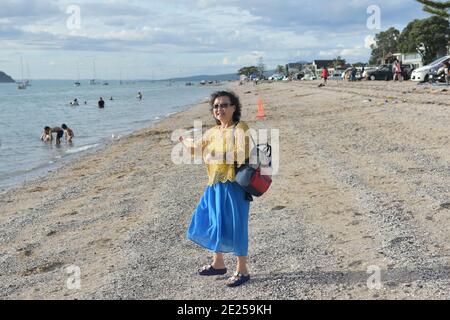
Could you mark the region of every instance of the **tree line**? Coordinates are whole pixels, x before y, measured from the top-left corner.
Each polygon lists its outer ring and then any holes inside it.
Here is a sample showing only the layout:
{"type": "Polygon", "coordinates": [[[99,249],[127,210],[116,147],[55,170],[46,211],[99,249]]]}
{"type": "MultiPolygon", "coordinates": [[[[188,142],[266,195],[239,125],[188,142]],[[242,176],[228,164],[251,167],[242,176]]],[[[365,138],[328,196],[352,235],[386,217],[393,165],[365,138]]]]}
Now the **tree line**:
{"type": "MultiPolygon", "coordinates": [[[[449,43],[450,25],[449,21],[450,17],[450,1],[424,0],[415,0],[423,5],[423,10],[434,16],[424,19],[416,19],[409,23],[401,32],[393,27],[375,35],[375,44],[371,45],[372,50],[369,64],[376,64],[388,54],[397,52],[408,53],[419,53],[424,64],[428,64],[434,60],[438,55],[443,55],[447,52],[449,43]]],[[[254,75],[262,77],[266,69],[261,57],[258,64],[259,65],[255,66],[244,67],[238,70],[238,74],[247,76],[254,75]]],[[[334,67],[345,64],[345,60],[338,56],[333,63],[334,67]]],[[[278,65],[275,71],[282,74],[287,71],[283,66],[278,65]]]]}
{"type": "Polygon", "coordinates": [[[372,52],[369,64],[377,64],[379,60],[382,60],[386,54],[399,52],[406,53],[419,53],[424,64],[428,64],[434,60],[436,56],[446,54],[448,45],[450,29],[449,19],[450,1],[444,1],[416,0],[424,5],[423,10],[434,15],[422,20],[416,19],[409,23],[401,32],[393,27],[383,32],[378,33],[375,37],[375,44],[371,45],[372,52]]]}

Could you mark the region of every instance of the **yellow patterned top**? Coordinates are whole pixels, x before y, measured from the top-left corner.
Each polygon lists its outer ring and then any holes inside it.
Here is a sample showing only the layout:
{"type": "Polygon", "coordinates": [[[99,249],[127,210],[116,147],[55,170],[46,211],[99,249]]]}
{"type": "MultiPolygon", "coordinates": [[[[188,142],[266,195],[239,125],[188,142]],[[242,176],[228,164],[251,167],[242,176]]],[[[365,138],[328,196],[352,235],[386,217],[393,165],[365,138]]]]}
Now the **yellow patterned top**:
{"type": "Polygon", "coordinates": [[[246,161],[249,157],[249,137],[247,133],[249,129],[248,125],[244,122],[239,122],[238,124],[222,130],[219,125],[208,130],[204,135],[202,139],[194,144],[195,148],[201,148],[203,157],[207,167],[208,178],[208,185],[212,185],[219,182],[235,181],[235,168],[234,163],[237,162],[238,167],[246,161]]]}

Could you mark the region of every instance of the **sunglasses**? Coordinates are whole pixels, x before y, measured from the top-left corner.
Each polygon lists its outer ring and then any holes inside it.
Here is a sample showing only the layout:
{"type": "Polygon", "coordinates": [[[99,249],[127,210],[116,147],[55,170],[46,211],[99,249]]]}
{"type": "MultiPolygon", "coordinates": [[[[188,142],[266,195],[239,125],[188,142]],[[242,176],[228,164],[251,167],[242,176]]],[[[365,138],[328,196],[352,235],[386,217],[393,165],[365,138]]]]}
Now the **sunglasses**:
{"type": "Polygon", "coordinates": [[[225,103],[223,104],[217,104],[213,105],[213,109],[226,108],[227,108],[233,105],[229,103],[225,103]]]}

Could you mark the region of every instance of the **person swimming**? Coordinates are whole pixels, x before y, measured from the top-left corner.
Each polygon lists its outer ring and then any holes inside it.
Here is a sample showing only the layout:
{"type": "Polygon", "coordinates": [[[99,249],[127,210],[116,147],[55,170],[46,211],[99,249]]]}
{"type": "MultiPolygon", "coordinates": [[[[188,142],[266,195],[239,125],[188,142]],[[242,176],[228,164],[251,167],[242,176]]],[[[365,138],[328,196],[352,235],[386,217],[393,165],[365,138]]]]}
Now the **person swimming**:
{"type": "Polygon", "coordinates": [[[79,106],[79,103],[76,97],[74,100],[69,103],[71,107],[72,106],[79,106]]]}
{"type": "Polygon", "coordinates": [[[72,143],[72,140],[74,136],[73,130],[66,125],[67,124],[62,124],[62,126],[61,126],[64,131],[65,140],[69,143],[72,143]]]}
{"type": "Polygon", "coordinates": [[[52,132],[50,127],[46,126],[45,125],[44,130],[40,138],[42,140],[45,142],[51,142],[53,138],[52,136],[52,132]]]}

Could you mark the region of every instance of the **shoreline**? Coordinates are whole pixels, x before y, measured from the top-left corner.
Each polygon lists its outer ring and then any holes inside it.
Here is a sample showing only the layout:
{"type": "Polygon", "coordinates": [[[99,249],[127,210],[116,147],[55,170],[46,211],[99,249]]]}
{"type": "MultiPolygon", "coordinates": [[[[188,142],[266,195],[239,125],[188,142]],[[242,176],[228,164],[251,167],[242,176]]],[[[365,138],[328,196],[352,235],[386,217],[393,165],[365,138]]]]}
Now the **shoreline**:
{"type": "MultiPolygon", "coordinates": [[[[450,153],[450,112],[447,92],[405,83],[366,82],[356,83],[331,83],[319,89],[315,81],[238,86],[236,82],[231,87],[240,97],[243,108],[242,118],[252,129],[271,128],[280,130],[280,169],[267,193],[251,203],[249,229],[249,268],[253,279],[237,290],[226,289],[224,282],[227,277],[199,277],[196,273],[197,267],[211,262],[211,254],[186,240],[186,231],[195,208],[207,183],[205,165],[174,165],[170,157],[174,144],[170,136],[175,129],[190,130],[196,120],[202,120],[204,128],[214,124],[206,103],[200,103],[169,117],[149,128],[139,130],[102,151],[89,155],[15,191],[0,195],[0,299],[223,299],[227,300],[254,299],[448,299],[450,290],[450,244],[448,213],[450,209],[450,153]],[[77,267],[81,272],[81,286],[77,289],[67,288],[67,267],[77,267]],[[381,270],[381,289],[368,288],[369,269],[374,266],[381,270]],[[266,115],[265,120],[256,120],[257,98],[263,98],[266,115]]],[[[234,256],[226,255],[225,259],[230,275],[235,266],[234,256]]]]}
{"type": "MultiPolygon", "coordinates": [[[[92,144],[94,147],[78,152],[73,153],[69,152],[63,157],[52,163],[43,163],[36,167],[27,170],[23,170],[17,173],[14,173],[0,182],[0,195],[4,194],[8,192],[20,189],[28,183],[32,183],[44,177],[49,174],[54,173],[66,165],[73,161],[83,161],[83,157],[91,155],[95,153],[103,151],[111,145],[128,138],[128,137],[141,131],[149,130],[154,126],[170,117],[194,107],[199,104],[204,102],[204,100],[191,104],[180,106],[180,111],[172,112],[162,116],[157,116],[143,127],[136,129],[122,136],[117,140],[112,140],[109,138],[102,138],[99,142],[92,144]]],[[[85,146],[81,146],[78,148],[89,146],[91,145],[87,145],[85,146]]]]}

